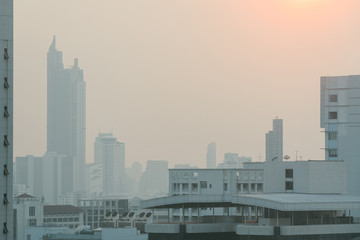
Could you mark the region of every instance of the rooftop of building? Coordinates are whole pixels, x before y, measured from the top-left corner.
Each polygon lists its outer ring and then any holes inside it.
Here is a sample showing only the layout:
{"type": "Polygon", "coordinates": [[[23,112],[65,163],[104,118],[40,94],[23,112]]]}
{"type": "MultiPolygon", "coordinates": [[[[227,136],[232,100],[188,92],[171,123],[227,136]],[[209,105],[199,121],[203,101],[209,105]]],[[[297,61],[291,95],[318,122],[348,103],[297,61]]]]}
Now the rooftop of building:
{"type": "Polygon", "coordinates": [[[84,210],[80,208],[70,205],[45,205],[44,208],[44,214],[67,214],[71,213],[72,214],[76,213],[80,213],[84,212],[84,210]]]}
{"type": "Polygon", "coordinates": [[[22,194],[15,197],[16,198],[20,199],[20,198],[24,199],[25,198],[35,198],[35,197],[25,193],[22,194]]]}
{"type": "Polygon", "coordinates": [[[179,195],[152,199],[141,201],[141,208],[145,208],[149,209],[154,208],[175,208],[218,207],[230,207],[244,205],[262,207],[283,211],[320,211],[333,210],[356,209],[360,209],[360,196],[356,196],[337,194],[308,194],[286,193],[269,193],[267,194],[258,194],[228,195],[179,195]]]}

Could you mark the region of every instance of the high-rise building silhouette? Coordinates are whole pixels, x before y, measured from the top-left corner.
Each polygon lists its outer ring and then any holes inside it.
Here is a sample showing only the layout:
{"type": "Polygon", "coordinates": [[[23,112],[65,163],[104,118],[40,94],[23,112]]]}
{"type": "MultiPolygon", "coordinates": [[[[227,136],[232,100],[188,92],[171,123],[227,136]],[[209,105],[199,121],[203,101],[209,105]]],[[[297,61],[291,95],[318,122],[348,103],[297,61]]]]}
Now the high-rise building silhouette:
{"type": "Polygon", "coordinates": [[[269,131],[266,135],[266,161],[282,161],[283,159],[283,119],[279,119],[275,118],[277,119],[273,119],[273,130],[269,131]]]}
{"type": "MultiPolygon", "coordinates": [[[[360,142],[360,75],[354,75],[350,76],[327,76],[321,77],[321,128],[325,128],[325,160],[343,160],[346,165],[347,187],[347,193],[351,195],[360,195],[360,149],[359,151],[360,142]]],[[[357,211],[357,216],[360,216],[360,211],[357,211]]]]}
{"type": "Polygon", "coordinates": [[[8,240],[13,239],[13,203],[12,199],[13,191],[13,129],[13,0],[0,0],[0,76],[1,82],[0,107],[2,112],[0,122],[0,136],[2,140],[2,143],[0,147],[0,164],[1,168],[0,181],[0,195],[2,198],[0,212],[1,239],[8,240]]]}
{"type": "Polygon", "coordinates": [[[216,168],[216,144],[215,142],[211,142],[213,143],[208,144],[207,149],[207,153],[206,158],[207,168],[216,168]]]}
{"type": "Polygon", "coordinates": [[[124,194],[125,188],[125,181],[126,177],[125,168],[125,144],[118,142],[116,138],[110,133],[100,133],[96,139],[94,145],[94,163],[102,163],[102,196],[114,196],[124,194]]]}
{"type": "Polygon", "coordinates": [[[56,41],[55,36],[49,49],[47,57],[47,152],[55,152],[59,154],[64,154],[72,158],[74,162],[74,178],[73,187],[74,191],[85,191],[84,180],[85,156],[85,83],[83,79],[83,70],[79,68],[77,59],[74,60],[74,65],[69,68],[64,68],[62,56],[62,52],[56,49],[56,41]]]}

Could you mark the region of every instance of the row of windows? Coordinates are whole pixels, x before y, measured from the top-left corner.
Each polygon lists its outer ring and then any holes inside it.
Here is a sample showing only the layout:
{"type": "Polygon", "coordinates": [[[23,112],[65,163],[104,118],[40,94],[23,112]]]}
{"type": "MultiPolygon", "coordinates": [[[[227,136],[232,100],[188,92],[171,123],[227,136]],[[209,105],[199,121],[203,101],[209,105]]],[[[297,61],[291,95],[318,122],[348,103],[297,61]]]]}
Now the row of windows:
{"type": "Polygon", "coordinates": [[[237,191],[240,192],[262,192],[263,190],[263,184],[261,183],[250,183],[252,184],[246,183],[238,183],[237,186],[237,191]],[[250,190],[249,188],[250,185],[250,190]]]}
{"type": "Polygon", "coordinates": [[[44,222],[78,222],[79,220],[79,218],[46,218],[45,217],[44,222]]]}

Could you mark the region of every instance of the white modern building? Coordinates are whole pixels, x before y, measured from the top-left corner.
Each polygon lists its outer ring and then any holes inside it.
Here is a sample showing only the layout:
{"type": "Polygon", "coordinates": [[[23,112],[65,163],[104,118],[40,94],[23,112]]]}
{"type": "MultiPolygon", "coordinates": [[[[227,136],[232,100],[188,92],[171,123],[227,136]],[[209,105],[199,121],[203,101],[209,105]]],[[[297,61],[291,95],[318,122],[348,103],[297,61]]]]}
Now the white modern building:
{"type": "Polygon", "coordinates": [[[226,168],[229,169],[234,168],[238,169],[239,168],[243,168],[243,164],[246,162],[251,162],[251,159],[252,158],[243,156],[239,157],[239,154],[237,153],[225,153],[224,156],[224,161],[218,165],[218,168],[222,168],[222,169],[226,168]]]}
{"type": "Polygon", "coordinates": [[[353,75],[349,76],[339,76],[321,77],[321,128],[325,128],[325,158],[328,160],[342,160],[346,163],[347,189],[348,194],[360,196],[360,148],[359,150],[360,142],[360,75],[353,75]]]}
{"type": "Polygon", "coordinates": [[[0,164],[2,173],[0,177],[0,195],[3,200],[3,204],[0,208],[0,219],[1,239],[8,240],[13,239],[13,216],[12,202],[13,190],[13,111],[13,62],[14,64],[13,53],[13,0],[0,0],[0,77],[1,81],[0,106],[2,112],[2,116],[0,122],[0,135],[2,143],[0,149],[0,164]]]}
{"type": "Polygon", "coordinates": [[[42,226],[43,222],[43,202],[41,198],[37,198],[27,194],[23,194],[14,198],[14,206],[13,204],[14,212],[14,239],[19,240],[27,240],[26,233],[26,227],[42,226]]]}
{"type": "Polygon", "coordinates": [[[266,161],[282,161],[283,159],[283,120],[281,119],[275,118],[277,119],[273,119],[273,129],[266,133],[266,161]]]}
{"type": "Polygon", "coordinates": [[[158,239],[210,239],[251,239],[272,240],[281,239],[285,240],[296,239],[312,240],[328,237],[327,239],[354,239],[360,236],[360,220],[351,215],[351,211],[360,209],[360,196],[346,195],[346,164],[342,161],[271,161],[255,163],[244,163],[244,169],[169,169],[170,179],[168,197],[146,200],[141,202],[141,207],[148,209],[168,209],[168,219],[154,222],[145,226],[146,231],[149,235],[149,240],[158,239]]]}
{"type": "Polygon", "coordinates": [[[47,56],[47,152],[54,152],[60,155],[66,155],[74,160],[74,170],[73,187],[74,191],[85,191],[84,182],[85,160],[85,108],[85,83],[83,79],[83,70],[79,68],[77,59],[74,60],[74,65],[69,68],[65,68],[63,62],[62,52],[56,49],[56,40],[55,36],[49,50],[47,56]]]}
{"type": "Polygon", "coordinates": [[[94,145],[94,163],[98,163],[102,164],[102,196],[118,196],[125,193],[125,181],[126,177],[125,168],[125,144],[117,141],[117,138],[112,135],[112,133],[100,133],[96,139],[94,145]]]}
{"type": "Polygon", "coordinates": [[[216,168],[216,144],[215,142],[211,142],[213,143],[208,144],[207,149],[206,160],[206,164],[207,168],[216,168]]]}

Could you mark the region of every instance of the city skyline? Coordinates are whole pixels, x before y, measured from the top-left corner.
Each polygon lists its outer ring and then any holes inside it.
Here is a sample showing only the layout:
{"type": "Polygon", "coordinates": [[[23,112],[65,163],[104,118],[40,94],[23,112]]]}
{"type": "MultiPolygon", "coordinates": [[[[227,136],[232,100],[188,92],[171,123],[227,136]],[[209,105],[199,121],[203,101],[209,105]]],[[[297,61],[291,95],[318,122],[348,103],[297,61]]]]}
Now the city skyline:
{"type": "Polygon", "coordinates": [[[265,160],[264,132],[271,128],[269,120],[277,116],[285,120],[284,153],[294,159],[297,150],[302,159],[324,159],[324,136],[319,127],[319,76],[358,74],[360,57],[356,51],[360,35],[353,29],[359,29],[358,13],[360,2],[348,1],[344,3],[324,1],[269,1],[261,4],[254,1],[231,2],[177,1],[153,1],[149,3],[108,1],[104,4],[94,2],[84,6],[81,1],[56,1],[51,3],[39,0],[34,4],[15,1],[15,36],[15,57],[19,56],[15,70],[17,79],[15,115],[14,156],[32,154],[39,157],[46,149],[46,73],[45,64],[47,47],[53,35],[57,34],[59,46],[65,53],[63,62],[71,64],[73,58],[81,58],[81,67],[86,71],[87,91],[87,163],[93,160],[92,140],[101,131],[112,131],[119,141],[127,143],[127,165],[137,160],[143,164],[149,159],[163,159],[169,161],[169,167],[185,161],[201,167],[205,166],[206,145],[213,140],[217,143],[217,159],[221,159],[224,152],[237,152],[241,155],[250,156],[254,161],[265,160]],[[100,18],[100,12],[108,12],[107,18],[100,18]],[[60,12],[67,12],[67,19],[63,18],[60,12]],[[33,86],[37,87],[36,92],[28,91],[33,86]],[[159,4],[170,11],[162,11],[159,4]],[[38,136],[37,141],[32,141],[32,136],[38,136]],[[29,103],[37,108],[28,109],[29,103]],[[42,6],[42,10],[37,9],[38,4],[42,6]],[[34,29],[28,29],[29,23],[34,29]]]}

